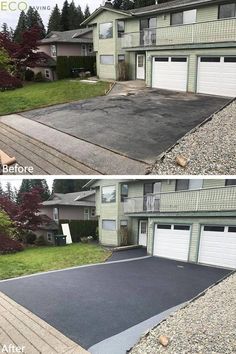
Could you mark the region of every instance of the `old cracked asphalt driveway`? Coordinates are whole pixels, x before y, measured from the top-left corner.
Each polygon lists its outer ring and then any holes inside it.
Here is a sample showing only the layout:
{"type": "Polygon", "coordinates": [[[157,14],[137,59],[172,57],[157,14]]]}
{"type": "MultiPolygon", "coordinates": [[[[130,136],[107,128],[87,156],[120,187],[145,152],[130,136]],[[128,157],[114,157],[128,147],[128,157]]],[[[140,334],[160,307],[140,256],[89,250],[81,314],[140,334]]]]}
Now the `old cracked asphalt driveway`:
{"type": "Polygon", "coordinates": [[[153,90],[149,89],[130,96],[115,96],[99,97],[94,99],[54,106],[23,113],[21,115],[26,118],[39,122],[80,139],[84,140],[130,158],[148,163],[152,163],[157,157],[186,133],[223,106],[230,100],[226,98],[153,90]]]}
{"type": "MultiPolygon", "coordinates": [[[[155,257],[144,257],[129,259],[117,262],[109,262],[104,264],[88,266],[67,270],[57,271],[0,282],[0,290],[15,301],[26,308],[70,338],[87,349],[120,333],[134,326],[175,306],[186,302],[229,273],[229,270],[179,262],[155,257]]],[[[139,257],[140,255],[135,250],[135,255],[139,257]]]]}

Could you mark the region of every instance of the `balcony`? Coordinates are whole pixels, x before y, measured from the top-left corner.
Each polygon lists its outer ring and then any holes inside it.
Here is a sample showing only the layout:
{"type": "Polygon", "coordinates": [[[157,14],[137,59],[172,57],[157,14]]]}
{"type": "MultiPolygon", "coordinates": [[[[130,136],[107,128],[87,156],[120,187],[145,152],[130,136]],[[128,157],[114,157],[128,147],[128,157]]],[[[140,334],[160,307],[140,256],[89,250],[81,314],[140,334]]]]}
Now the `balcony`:
{"type": "Polygon", "coordinates": [[[204,22],[192,24],[147,29],[140,32],[125,33],[122,38],[122,48],[126,49],[138,47],[153,47],[170,45],[191,44],[230,42],[236,42],[236,18],[230,18],[232,19],[227,19],[204,22]]]}
{"type": "Polygon", "coordinates": [[[124,214],[143,213],[167,213],[190,212],[213,211],[225,211],[236,210],[236,186],[228,186],[230,187],[214,188],[197,190],[173,192],[169,193],[152,194],[142,197],[126,198],[124,204],[124,214]]]}

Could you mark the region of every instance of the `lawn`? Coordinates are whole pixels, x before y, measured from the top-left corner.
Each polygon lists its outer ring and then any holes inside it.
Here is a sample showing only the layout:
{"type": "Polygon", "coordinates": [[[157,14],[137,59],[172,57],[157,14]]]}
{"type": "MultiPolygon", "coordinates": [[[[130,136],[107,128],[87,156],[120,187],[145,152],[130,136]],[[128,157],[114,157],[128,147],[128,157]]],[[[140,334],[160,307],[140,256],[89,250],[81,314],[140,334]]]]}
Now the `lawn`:
{"type": "Polygon", "coordinates": [[[0,115],[14,113],[57,104],[80,100],[105,95],[105,92],[109,89],[110,85],[109,83],[100,81],[95,84],[82,83],[78,80],[62,80],[58,81],[41,83],[35,83],[27,84],[22,88],[11,91],[0,92],[0,115]]]}
{"type": "Polygon", "coordinates": [[[9,255],[0,255],[0,279],[6,279],[26,275],[52,270],[64,269],[70,267],[103,262],[108,259],[111,254],[112,253],[99,246],[92,244],[84,244],[80,243],[66,246],[67,247],[46,247],[30,248],[18,253],[9,255]]]}

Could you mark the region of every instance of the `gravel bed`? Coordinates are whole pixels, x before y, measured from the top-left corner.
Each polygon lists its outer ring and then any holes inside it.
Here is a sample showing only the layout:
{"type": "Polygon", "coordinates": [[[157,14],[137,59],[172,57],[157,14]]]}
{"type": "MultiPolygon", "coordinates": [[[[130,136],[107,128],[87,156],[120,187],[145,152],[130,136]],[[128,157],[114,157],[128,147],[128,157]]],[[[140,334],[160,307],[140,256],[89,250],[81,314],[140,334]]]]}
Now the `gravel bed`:
{"type": "Polygon", "coordinates": [[[219,284],[208,290],[205,295],[200,297],[185,307],[176,312],[158,326],[153,329],[141,339],[139,343],[135,345],[129,354],[156,354],[160,353],[171,354],[229,354],[236,353],[236,275],[235,273],[219,284]],[[158,342],[161,335],[167,336],[169,343],[167,347],[164,347],[158,342]]]}
{"type": "Polygon", "coordinates": [[[152,174],[165,175],[221,175],[236,175],[236,160],[235,156],[236,150],[236,99],[231,104],[221,111],[215,114],[212,119],[200,127],[195,131],[184,136],[170,151],[165,154],[163,159],[154,163],[151,167],[148,172],[152,174]],[[181,155],[188,159],[188,165],[184,168],[177,165],[175,161],[178,155],[181,155]]]}

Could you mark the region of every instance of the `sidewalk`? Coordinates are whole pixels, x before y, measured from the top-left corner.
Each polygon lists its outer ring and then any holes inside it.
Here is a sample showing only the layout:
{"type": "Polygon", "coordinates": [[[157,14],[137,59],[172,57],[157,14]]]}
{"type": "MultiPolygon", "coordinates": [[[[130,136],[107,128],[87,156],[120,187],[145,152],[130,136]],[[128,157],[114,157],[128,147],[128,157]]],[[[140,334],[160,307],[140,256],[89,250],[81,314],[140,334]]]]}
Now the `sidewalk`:
{"type": "Polygon", "coordinates": [[[45,354],[88,354],[88,352],[42,320],[23,307],[19,305],[2,293],[0,293],[0,353],[7,353],[6,348],[10,352],[29,354],[36,354],[40,353],[45,354]],[[7,348],[12,348],[11,351],[7,348]]]}

